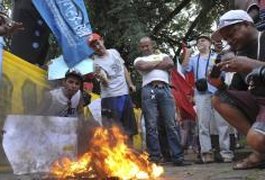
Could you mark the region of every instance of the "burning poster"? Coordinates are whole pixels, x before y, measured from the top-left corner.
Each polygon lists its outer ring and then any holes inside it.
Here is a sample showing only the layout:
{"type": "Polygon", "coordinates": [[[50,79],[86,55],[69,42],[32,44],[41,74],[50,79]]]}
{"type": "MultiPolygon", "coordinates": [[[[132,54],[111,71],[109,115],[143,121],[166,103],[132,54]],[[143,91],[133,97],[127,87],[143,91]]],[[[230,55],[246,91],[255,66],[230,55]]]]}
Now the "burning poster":
{"type": "Polygon", "coordinates": [[[41,116],[19,115],[9,115],[6,119],[3,129],[4,132],[3,137],[3,146],[4,150],[13,170],[14,174],[19,175],[25,174],[45,172],[49,173],[51,164],[56,160],[61,157],[76,158],[77,142],[77,118],[47,117],[41,116]]]}
{"type": "Polygon", "coordinates": [[[88,151],[75,161],[67,157],[63,157],[54,162],[51,168],[51,173],[58,179],[127,179],[154,179],[162,175],[163,171],[163,167],[157,165],[148,161],[148,153],[141,153],[127,146],[128,137],[124,134],[120,128],[116,126],[113,126],[108,128],[101,127],[97,127],[94,131],[90,141],[88,151]]]}

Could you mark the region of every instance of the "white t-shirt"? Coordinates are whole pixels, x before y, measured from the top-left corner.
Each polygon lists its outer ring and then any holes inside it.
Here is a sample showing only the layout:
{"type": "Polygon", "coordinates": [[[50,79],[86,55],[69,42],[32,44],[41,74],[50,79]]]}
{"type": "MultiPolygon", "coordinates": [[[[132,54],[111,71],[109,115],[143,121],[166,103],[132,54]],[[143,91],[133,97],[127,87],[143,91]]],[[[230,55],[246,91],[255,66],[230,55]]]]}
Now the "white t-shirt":
{"type": "Polygon", "coordinates": [[[125,76],[124,67],[124,61],[121,57],[118,51],[114,49],[109,49],[107,50],[108,54],[103,57],[95,56],[94,59],[94,65],[99,66],[106,73],[108,80],[108,86],[106,87],[101,84],[101,98],[111,97],[115,97],[119,96],[126,95],[129,93],[128,87],[125,76]]]}
{"type": "MultiPolygon", "coordinates": [[[[169,83],[169,73],[167,71],[158,69],[154,69],[152,70],[147,72],[141,71],[139,71],[143,78],[142,87],[148,84],[153,81],[162,81],[166,83],[169,83]]],[[[147,56],[139,57],[135,59],[134,64],[134,65],[139,61],[151,62],[158,61],[163,61],[163,58],[167,57],[169,55],[164,54],[160,53],[162,54],[155,54],[147,56]]]]}
{"type": "Polygon", "coordinates": [[[60,88],[49,91],[49,92],[48,96],[50,96],[50,97],[46,97],[47,99],[51,98],[50,104],[48,108],[48,109],[45,110],[47,114],[51,116],[70,117],[77,117],[78,115],[78,106],[80,105],[80,101],[82,97],[81,91],[79,90],[74,94],[70,100],[71,102],[71,108],[69,111],[68,102],[69,104],[69,99],[65,96],[63,92],[63,88],[60,88]]]}

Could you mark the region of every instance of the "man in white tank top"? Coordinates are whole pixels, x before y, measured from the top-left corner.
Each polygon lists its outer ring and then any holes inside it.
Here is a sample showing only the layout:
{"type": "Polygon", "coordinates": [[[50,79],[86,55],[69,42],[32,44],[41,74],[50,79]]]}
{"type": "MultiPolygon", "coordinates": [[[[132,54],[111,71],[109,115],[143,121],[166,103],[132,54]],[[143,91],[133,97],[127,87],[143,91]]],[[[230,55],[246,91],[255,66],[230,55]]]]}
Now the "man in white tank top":
{"type": "Polygon", "coordinates": [[[174,65],[172,59],[168,55],[164,54],[155,54],[153,47],[153,41],[149,37],[145,37],[140,40],[139,47],[143,55],[143,56],[135,59],[134,64],[135,68],[139,71],[143,78],[142,91],[142,108],[145,120],[146,134],[146,142],[150,160],[156,163],[161,163],[162,159],[162,155],[161,150],[159,139],[159,125],[163,124],[167,135],[166,139],[168,143],[171,159],[174,165],[179,166],[185,165],[183,162],[183,151],[181,146],[180,141],[179,127],[177,126],[175,116],[176,110],[174,101],[169,84],[169,71],[174,65]]]}

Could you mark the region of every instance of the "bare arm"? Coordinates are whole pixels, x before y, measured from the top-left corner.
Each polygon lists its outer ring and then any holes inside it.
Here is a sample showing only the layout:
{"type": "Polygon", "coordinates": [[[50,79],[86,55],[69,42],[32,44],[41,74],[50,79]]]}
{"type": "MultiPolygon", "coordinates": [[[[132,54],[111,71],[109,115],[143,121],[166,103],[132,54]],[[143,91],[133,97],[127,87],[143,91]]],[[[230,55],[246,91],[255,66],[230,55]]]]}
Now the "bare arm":
{"type": "Polygon", "coordinates": [[[161,62],[159,61],[148,62],[140,60],[137,62],[136,61],[135,68],[140,71],[147,72],[152,70],[156,68],[156,66],[161,62]]]}
{"type": "Polygon", "coordinates": [[[12,20],[5,14],[0,12],[0,36],[8,35],[12,34],[17,31],[24,30],[23,24],[20,22],[16,22],[12,20]]]}
{"type": "Polygon", "coordinates": [[[191,54],[191,50],[187,48],[186,47],[185,55],[184,53],[183,61],[181,65],[185,68],[188,67],[191,54]]]}
{"type": "Polygon", "coordinates": [[[158,64],[157,65],[155,68],[155,69],[168,70],[172,68],[173,66],[174,68],[174,64],[171,58],[167,56],[163,58],[163,61],[162,61],[158,64]]]}
{"type": "Polygon", "coordinates": [[[126,81],[130,90],[133,92],[137,91],[136,90],[136,87],[134,85],[132,81],[129,73],[126,67],[124,65],[124,70],[126,81]]]}

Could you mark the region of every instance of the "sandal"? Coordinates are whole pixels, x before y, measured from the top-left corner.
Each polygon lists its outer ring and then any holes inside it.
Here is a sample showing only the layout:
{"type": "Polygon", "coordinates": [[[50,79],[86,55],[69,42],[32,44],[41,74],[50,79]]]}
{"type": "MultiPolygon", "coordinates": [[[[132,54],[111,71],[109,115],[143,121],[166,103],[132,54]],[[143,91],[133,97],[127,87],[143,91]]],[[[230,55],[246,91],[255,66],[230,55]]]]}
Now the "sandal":
{"type": "Polygon", "coordinates": [[[246,158],[236,163],[233,167],[234,170],[243,170],[257,168],[265,168],[265,160],[260,158],[258,154],[253,153],[246,158]]]}

